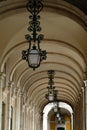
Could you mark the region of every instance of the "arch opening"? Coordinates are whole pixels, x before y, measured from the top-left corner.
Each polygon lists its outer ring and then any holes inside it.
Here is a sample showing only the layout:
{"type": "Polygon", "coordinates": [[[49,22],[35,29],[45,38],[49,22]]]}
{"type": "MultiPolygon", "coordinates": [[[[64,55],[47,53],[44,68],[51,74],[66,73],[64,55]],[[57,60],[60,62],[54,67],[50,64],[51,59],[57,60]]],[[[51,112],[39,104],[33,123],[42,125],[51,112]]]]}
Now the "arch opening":
{"type": "MultiPolygon", "coordinates": [[[[52,111],[54,107],[54,103],[50,103],[46,105],[43,110],[43,130],[47,130],[51,127],[49,123],[49,122],[51,118],[49,117],[52,117],[53,113],[53,111],[52,111]],[[50,113],[52,114],[49,114],[50,113]]],[[[59,108],[63,110],[62,112],[61,110],[62,114],[64,110],[66,110],[70,116],[70,122],[71,122],[70,126],[70,130],[73,130],[73,110],[71,106],[64,102],[59,102],[59,108]]],[[[57,122],[56,121],[55,128],[53,128],[53,125],[51,129],[54,130],[52,129],[59,130],[63,130],[59,128],[64,128],[62,129],[66,130],[66,122],[65,124],[61,123],[60,124],[57,122]]],[[[53,123],[53,119],[51,122],[53,123]]],[[[67,114],[66,111],[65,113],[67,114]]]]}

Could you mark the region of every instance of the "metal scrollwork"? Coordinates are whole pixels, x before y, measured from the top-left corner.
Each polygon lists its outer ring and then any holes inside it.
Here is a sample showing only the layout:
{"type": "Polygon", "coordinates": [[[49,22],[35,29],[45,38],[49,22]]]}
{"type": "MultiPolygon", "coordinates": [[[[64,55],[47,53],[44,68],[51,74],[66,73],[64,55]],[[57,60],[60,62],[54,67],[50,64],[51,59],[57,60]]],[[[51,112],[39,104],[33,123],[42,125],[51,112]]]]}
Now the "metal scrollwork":
{"type": "Polygon", "coordinates": [[[38,15],[41,10],[43,9],[43,5],[41,0],[30,0],[27,5],[27,9],[31,14],[29,17],[31,21],[29,21],[29,25],[31,26],[28,27],[28,31],[32,32],[32,36],[34,37],[30,38],[35,42],[37,39],[38,41],[37,32],[40,32],[41,30],[40,23],[39,19],[40,21],[40,16],[38,15]]]}

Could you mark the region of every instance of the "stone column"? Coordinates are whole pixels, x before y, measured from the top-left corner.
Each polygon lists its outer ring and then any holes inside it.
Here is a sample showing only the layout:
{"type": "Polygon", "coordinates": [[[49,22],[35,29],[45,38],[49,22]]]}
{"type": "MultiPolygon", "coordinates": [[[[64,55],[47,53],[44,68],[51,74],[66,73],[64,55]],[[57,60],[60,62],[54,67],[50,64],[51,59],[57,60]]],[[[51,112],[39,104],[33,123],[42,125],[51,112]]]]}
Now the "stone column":
{"type": "Polygon", "coordinates": [[[23,104],[22,99],[23,94],[21,92],[20,94],[20,130],[22,130],[22,122],[23,118],[22,113],[22,104],[23,106],[22,102],[23,104]]]}
{"type": "Polygon", "coordinates": [[[28,108],[28,130],[30,130],[30,119],[31,121],[30,116],[30,108],[28,108]]]}
{"type": "Polygon", "coordinates": [[[26,130],[30,130],[30,119],[31,121],[30,116],[30,111],[29,106],[27,106],[26,117],[26,130]]]}
{"type": "Polygon", "coordinates": [[[9,82],[7,88],[7,92],[6,105],[6,125],[5,130],[10,130],[10,125],[11,111],[11,90],[12,82],[9,82]]]}
{"type": "Polygon", "coordinates": [[[34,104],[32,110],[33,114],[32,112],[33,116],[33,120],[32,118],[33,122],[33,126],[32,130],[36,129],[35,128],[35,107],[34,104]]]}
{"type": "Polygon", "coordinates": [[[71,121],[70,122],[70,126],[71,130],[73,130],[73,111],[70,116],[71,121]]]}
{"type": "Polygon", "coordinates": [[[32,130],[32,113],[31,106],[29,111],[30,119],[30,128],[29,126],[30,130],[32,130]]]}
{"type": "Polygon", "coordinates": [[[85,117],[86,123],[85,128],[86,126],[85,130],[87,130],[87,80],[84,81],[85,85],[85,108],[86,106],[85,111],[85,117]]]}
{"type": "Polygon", "coordinates": [[[34,117],[35,123],[35,130],[37,129],[36,120],[37,120],[36,115],[36,107],[35,109],[35,119],[34,117]]]}
{"type": "Polygon", "coordinates": [[[29,104],[30,102],[30,98],[28,98],[26,102],[27,106],[27,130],[28,130],[32,129],[30,127],[30,119],[31,121],[30,116],[30,108],[31,108],[29,104]]]}
{"type": "Polygon", "coordinates": [[[31,118],[32,114],[31,116],[32,112],[31,107],[29,107],[29,130],[33,129],[32,128],[31,123],[31,118]]]}
{"type": "Polygon", "coordinates": [[[39,113],[39,130],[41,130],[41,115],[39,113]]]}
{"type": "Polygon", "coordinates": [[[14,130],[18,130],[19,117],[18,119],[19,115],[19,99],[18,94],[19,90],[20,89],[16,88],[16,101],[15,108],[16,106],[15,111],[15,115],[16,113],[15,118],[15,127],[16,129],[14,130]]]}
{"type": "Polygon", "coordinates": [[[29,108],[27,108],[27,130],[29,130],[29,108]]]}
{"type": "Polygon", "coordinates": [[[26,111],[26,105],[23,106],[24,116],[24,130],[26,130],[26,113],[27,109],[26,111]]]}
{"type": "Polygon", "coordinates": [[[18,95],[18,130],[22,130],[22,94],[21,90],[19,90],[18,95]]]}
{"type": "Polygon", "coordinates": [[[34,130],[37,130],[37,109],[35,104],[34,109],[34,130]]]}
{"type": "Polygon", "coordinates": [[[17,106],[17,91],[16,88],[13,96],[14,100],[13,110],[14,108],[13,113],[13,130],[16,130],[16,118],[17,106]]]}
{"type": "Polygon", "coordinates": [[[3,79],[4,77],[2,72],[0,75],[0,130],[2,129],[2,91],[3,83],[3,79]]]}
{"type": "Polygon", "coordinates": [[[37,113],[37,123],[36,121],[37,125],[37,129],[40,130],[40,124],[41,126],[40,121],[40,115],[41,114],[37,113]]]}
{"type": "MultiPolygon", "coordinates": [[[[83,103],[82,101],[83,105],[82,103],[83,109],[83,130],[86,130],[85,125],[86,124],[85,117],[85,109],[86,111],[85,106],[86,108],[85,103],[85,86],[82,86],[82,93],[83,103]]],[[[84,84],[83,83],[83,85],[84,85],[84,84]]],[[[87,118],[87,117],[86,116],[86,118],[87,118]]]]}
{"type": "Polygon", "coordinates": [[[41,114],[41,130],[43,130],[43,111],[41,114]]]}

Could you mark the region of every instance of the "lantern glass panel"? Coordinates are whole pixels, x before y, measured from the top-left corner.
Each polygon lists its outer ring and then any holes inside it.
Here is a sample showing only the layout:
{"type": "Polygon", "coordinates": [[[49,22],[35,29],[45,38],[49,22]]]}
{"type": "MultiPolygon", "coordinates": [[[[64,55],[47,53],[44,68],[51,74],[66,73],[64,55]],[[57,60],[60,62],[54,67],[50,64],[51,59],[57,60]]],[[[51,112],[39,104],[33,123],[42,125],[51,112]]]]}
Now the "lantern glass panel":
{"type": "Polygon", "coordinates": [[[49,98],[48,96],[49,100],[49,101],[53,101],[54,99],[54,95],[53,94],[49,94],[49,98]]]}
{"type": "Polygon", "coordinates": [[[28,57],[29,65],[33,67],[37,67],[38,66],[40,62],[40,58],[39,51],[36,49],[31,49],[31,50],[28,57]]]}

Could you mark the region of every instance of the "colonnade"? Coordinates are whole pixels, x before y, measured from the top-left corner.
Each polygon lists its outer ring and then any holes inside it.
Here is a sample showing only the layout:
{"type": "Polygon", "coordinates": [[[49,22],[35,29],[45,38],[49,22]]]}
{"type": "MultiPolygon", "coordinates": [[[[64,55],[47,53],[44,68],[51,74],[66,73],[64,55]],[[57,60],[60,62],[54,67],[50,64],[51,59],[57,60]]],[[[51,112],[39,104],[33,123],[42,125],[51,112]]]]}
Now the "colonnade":
{"type": "MultiPolygon", "coordinates": [[[[27,100],[26,98],[26,93],[24,96],[23,93],[22,94],[21,89],[15,87],[13,83],[14,82],[9,82],[7,88],[6,86],[3,90],[3,80],[4,78],[3,73],[1,73],[0,78],[0,128],[1,130],[11,130],[11,126],[12,128],[12,130],[41,130],[42,128],[41,113],[40,115],[39,110],[36,104],[28,98],[27,100]],[[2,124],[3,124],[2,120],[3,114],[2,109],[2,105],[3,101],[5,105],[4,114],[5,114],[4,119],[4,129],[2,124]]],[[[85,80],[84,85],[82,88],[82,89],[79,99],[78,97],[78,102],[76,107],[74,109],[74,126],[74,130],[86,130],[87,128],[87,80],[85,80]]]]}
{"type": "Polygon", "coordinates": [[[3,130],[12,130],[10,129],[15,130],[39,130],[43,129],[40,127],[42,126],[41,123],[41,115],[38,108],[34,103],[35,102],[28,100],[30,99],[26,100],[25,94],[24,96],[20,89],[15,88],[13,83],[11,81],[8,85],[8,86],[3,89],[2,85],[3,81],[3,75],[1,75],[0,78],[0,129],[3,130]],[[2,104],[4,101],[5,107],[4,111],[5,117],[4,115],[4,119],[2,122],[2,104]],[[4,122],[4,127],[3,125],[4,122]]]}
{"type": "Polygon", "coordinates": [[[85,127],[84,123],[85,125],[85,119],[84,114],[85,116],[85,110],[84,112],[85,108],[85,102],[84,98],[85,94],[84,91],[85,87],[84,86],[80,95],[79,95],[77,104],[74,111],[74,129],[81,130],[86,130],[85,127]]]}

